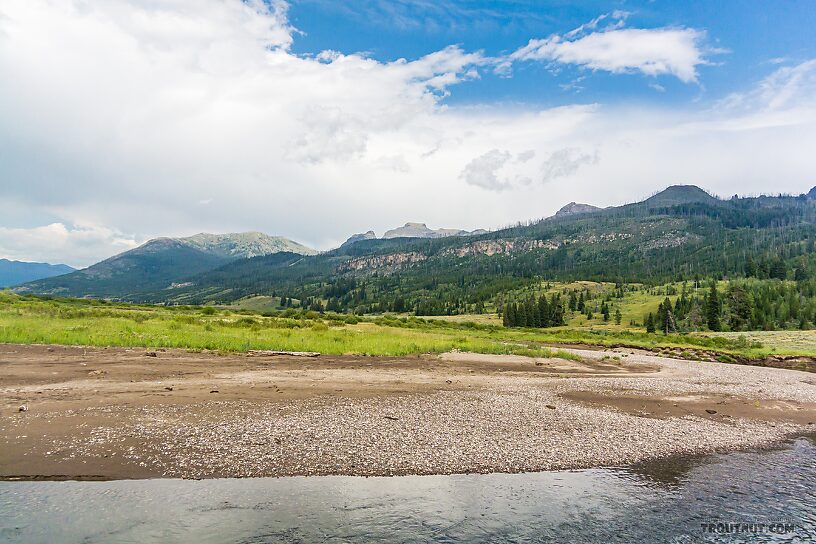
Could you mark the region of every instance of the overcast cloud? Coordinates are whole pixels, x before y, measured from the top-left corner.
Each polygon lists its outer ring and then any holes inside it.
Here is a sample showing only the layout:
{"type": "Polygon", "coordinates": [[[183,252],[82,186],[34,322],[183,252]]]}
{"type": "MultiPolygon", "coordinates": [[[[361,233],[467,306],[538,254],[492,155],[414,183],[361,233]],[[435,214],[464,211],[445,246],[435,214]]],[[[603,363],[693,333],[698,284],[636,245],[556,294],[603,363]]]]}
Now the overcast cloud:
{"type": "Polygon", "coordinates": [[[363,55],[329,51],[315,56],[297,56],[289,48],[298,35],[287,21],[286,4],[219,0],[85,1],[75,0],[4,0],[0,8],[0,207],[11,203],[45,219],[41,225],[6,224],[0,217],[0,257],[86,265],[153,237],[251,230],[286,236],[324,250],[338,244],[353,232],[381,231],[413,220],[435,227],[491,228],[549,215],[570,200],[605,206],[635,200],[673,183],[696,183],[719,194],[806,191],[815,182],[816,154],[803,152],[803,142],[816,141],[816,62],[781,67],[773,75],[713,105],[677,110],[580,104],[547,109],[515,106],[446,107],[444,97],[483,72],[518,62],[562,63],[611,72],[670,77],[691,84],[698,81],[698,67],[709,62],[704,32],[687,28],[646,29],[626,28],[623,14],[565,35],[538,39],[501,60],[452,46],[419,58],[383,63],[363,55]]]}

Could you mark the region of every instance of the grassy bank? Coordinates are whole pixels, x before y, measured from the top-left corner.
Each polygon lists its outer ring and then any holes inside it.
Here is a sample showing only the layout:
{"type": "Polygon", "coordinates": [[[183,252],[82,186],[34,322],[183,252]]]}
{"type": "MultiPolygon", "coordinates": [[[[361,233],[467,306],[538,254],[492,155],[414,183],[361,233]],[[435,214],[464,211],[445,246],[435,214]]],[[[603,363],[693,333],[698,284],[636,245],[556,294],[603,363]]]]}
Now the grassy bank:
{"type": "Polygon", "coordinates": [[[352,316],[323,316],[319,314],[290,312],[272,316],[203,307],[169,307],[116,304],[74,299],[42,299],[0,292],[0,342],[129,347],[163,347],[233,351],[264,349],[295,351],[316,351],[329,354],[391,355],[395,356],[424,353],[440,353],[454,349],[483,353],[521,353],[526,355],[576,357],[544,347],[515,344],[507,341],[498,329],[474,330],[464,327],[429,324],[421,320],[404,321],[384,319],[362,320],[352,316]]]}
{"type": "Polygon", "coordinates": [[[778,347],[763,341],[761,337],[738,335],[660,335],[621,330],[564,328],[540,330],[528,329],[506,329],[492,324],[389,316],[363,318],[290,311],[265,316],[254,312],[189,306],[185,307],[146,306],[73,299],[45,299],[0,292],[0,342],[133,347],[164,347],[234,351],[265,349],[319,352],[329,354],[389,355],[395,356],[456,350],[486,353],[574,357],[568,353],[553,351],[548,344],[640,347],[651,350],[671,349],[683,351],[688,358],[696,358],[701,351],[719,354],[724,361],[733,358],[759,359],[771,354],[800,355],[816,355],[816,342],[790,342],[778,347]]]}

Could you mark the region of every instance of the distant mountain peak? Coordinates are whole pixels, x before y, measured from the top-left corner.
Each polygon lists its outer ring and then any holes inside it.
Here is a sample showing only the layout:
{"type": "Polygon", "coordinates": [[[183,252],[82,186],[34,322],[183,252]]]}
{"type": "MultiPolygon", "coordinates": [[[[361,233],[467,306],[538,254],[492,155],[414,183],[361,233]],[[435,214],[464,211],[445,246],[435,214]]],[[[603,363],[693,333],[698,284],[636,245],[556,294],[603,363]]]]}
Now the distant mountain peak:
{"type": "Polygon", "coordinates": [[[816,186],[810,189],[811,190],[807,193],[807,197],[811,199],[816,199],[816,186]]]}
{"type": "Polygon", "coordinates": [[[715,203],[720,200],[696,185],[672,185],[645,200],[645,203],[651,206],[672,206],[691,203],[715,203]]]}
{"type": "Polygon", "coordinates": [[[555,213],[555,217],[561,217],[592,212],[602,209],[592,205],[582,203],[570,202],[555,213]]]}
{"type": "Polygon", "coordinates": [[[200,233],[189,237],[176,239],[177,241],[201,250],[229,258],[248,258],[280,252],[290,252],[305,255],[315,255],[317,251],[284,237],[268,235],[260,232],[251,231],[249,232],[221,234],[200,233]]]}
{"type": "Polygon", "coordinates": [[[69,266],[62,264],[54,264],[35,262],[25,262],[0,258],[0,288],[8,287],[27,282],[66,274],[74,271],[75,269],[69,266]]]}
{"type": "MultiPolygon", "coordinates": [[[[489,231],[478,229],[471,232],[460,229],[430,229],[426,223],[418,222],[406,222],[403,226],[388,230],[383,235],[380,239],[407,238],[440,238],[454,236],[472,236],[485,234],[489,231]]],[[[340,247],[345,247],[358,242],[377,239],[375,232],[370,230],[365,233],[358,234],[354,234],[347,239],[340,247]]]]}
{"type": "Polygon", "coordinates": [[[316,255],[316,251],[284,237],[272,236],[257,232],[219,234],[201,233],[185,238],[174,238],[164,237],[152,239],[138,247],[107,259],[82,270],[58,277],[42,279],[21,286],[17,289],[22,292],[35,292],[68,296],[96,296],[118,298],[129,300],[136,299],[146,292],[157,292],[179,283],[184,283],[194,276],[214,269],[231,262],[279,253],[309,255],[316,255]]]}
{"type": "Polygon", "coordinates": [[[364,233],[354,234],[347,239],[340,247],[344,247],[361,241],[373,239],[377,238],[375,233],[372,229],[364,233]]]}
{"type": "Polygon", "coordinates": [[[437,238],[451,236],[458,236],[470,234],[468,232],[460,229],[429,229],[425,223],[413,222],[407,222],[404,226],[389,230],[384,233],[382,238],[385,239],[405,237],[410,238],[437,238]]]}

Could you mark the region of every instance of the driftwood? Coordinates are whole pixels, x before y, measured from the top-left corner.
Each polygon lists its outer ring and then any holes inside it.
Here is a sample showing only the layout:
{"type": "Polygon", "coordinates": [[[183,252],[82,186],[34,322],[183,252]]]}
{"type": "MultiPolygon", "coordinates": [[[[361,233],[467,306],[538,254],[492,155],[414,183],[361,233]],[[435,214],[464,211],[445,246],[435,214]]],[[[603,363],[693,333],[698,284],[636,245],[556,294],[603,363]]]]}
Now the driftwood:
{"type": "Polygon", "coordinates": [[[309,352],[287,351],[265,350],[251,350],[247,353],[252,356],[285,356],[308,357],[317,357],[321,354],[318,352],[309,352]]]}

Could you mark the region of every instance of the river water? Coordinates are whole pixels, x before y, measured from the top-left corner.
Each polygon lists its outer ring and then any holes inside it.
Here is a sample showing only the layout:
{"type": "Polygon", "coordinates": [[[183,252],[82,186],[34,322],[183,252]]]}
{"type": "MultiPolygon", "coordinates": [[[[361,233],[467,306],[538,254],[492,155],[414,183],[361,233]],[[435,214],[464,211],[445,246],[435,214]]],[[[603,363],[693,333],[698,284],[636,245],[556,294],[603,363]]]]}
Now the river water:
{"type": "Polygon", "coordinates": [[[153,542],[225,543],[306,542],[641,542],[816,542],[816,445],[812,437],[798,439],[777,450],[660,461],[628,468],[510,474],[396,477],[389,478],[311,477],[205,480],[201,481],[163,480],[95,482],[0,482],[0,542],[148,543],[153,542]]]}

